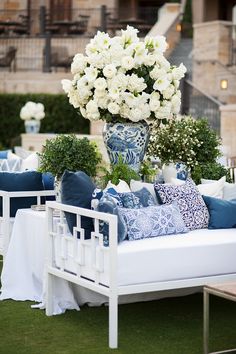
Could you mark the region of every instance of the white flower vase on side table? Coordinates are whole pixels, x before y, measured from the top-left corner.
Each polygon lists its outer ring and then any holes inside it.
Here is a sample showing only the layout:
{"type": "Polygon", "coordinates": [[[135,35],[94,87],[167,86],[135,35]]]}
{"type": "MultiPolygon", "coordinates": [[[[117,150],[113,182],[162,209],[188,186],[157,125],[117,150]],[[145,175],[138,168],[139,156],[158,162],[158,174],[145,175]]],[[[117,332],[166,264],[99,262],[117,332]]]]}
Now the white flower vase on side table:
{"type": "Polygon", "coordinates": [[[27,134],[34,134],[39,133],[40,128],[40,124],[41,124],[40,120],[36,120],[30,119],[32,120],[25,120],[24,125],[25,123],[25,129],[27,134]]]}

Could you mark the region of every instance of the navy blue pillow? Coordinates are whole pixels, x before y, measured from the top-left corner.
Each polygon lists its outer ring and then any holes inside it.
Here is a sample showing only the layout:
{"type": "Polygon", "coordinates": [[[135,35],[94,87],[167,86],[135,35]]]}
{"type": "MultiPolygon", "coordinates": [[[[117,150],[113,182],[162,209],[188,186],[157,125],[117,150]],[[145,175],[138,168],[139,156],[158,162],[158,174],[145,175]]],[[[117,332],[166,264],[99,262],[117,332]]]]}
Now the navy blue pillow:
{"type": "MultiPolygon", "coordinates": [[[[42,179],[42,173],[35,171],[26,171],[24,172],[0,172],[0,190],[9,191],[35,191],[44,190],[42,179]]],[[[11,198],[10,207],[10,217],[14,217],[18,209],[26,208],[30,208],[32,205],[37,204],[37,197],[23,197],[21,198],[11,198]]],[[[2,198],[0,198],[0,216],[2,216],[2,198]]]]}
{"type": "MultiPolygon", "coordinates": [[[[62,177],[61,189],[61,193],[62,203],[65,204],[84,208],[91,209],[91,204],[92,194],[95,188],[95,186],[90,177],[85,173],[81,171],[75,172],[68,171],[66,170],[62,177]]],[[[87,239],[91,237],[91,233],[94,229],[93,224],[93,219],[85,217],[81,217],[81,225],[85,232],[85,238],[87,239]]],[[[72,234],[73,232],[73,227],[76,226],[76,215],[69,213],[65,213],[69,229],[72,234]]]]}
{"type": "MultiPolygon", "coordinates": [[[[42,174],[42,178],[45,191],[46,190],[54,190],[54,176],[49,172],[47,172],[42,174]]],[[[53,200],[55,200],[55,196],[48,196],[44,199],[46,199],[46,201],[53,200]]]]}
{"type": "Polygon", "coordinates": [[[229,201],[211,197],[207,196],[203,196],[204,201],[208,209],[210,216],[210,218],[208,228],[212,229],[236,228],[236,201],[229,201]]]}
{"type": "Polygon", "coordinates": [[[7,159],[8,158],[8,154],[10,150],[1,150],[0,153],[0,159],[7,159]]]}

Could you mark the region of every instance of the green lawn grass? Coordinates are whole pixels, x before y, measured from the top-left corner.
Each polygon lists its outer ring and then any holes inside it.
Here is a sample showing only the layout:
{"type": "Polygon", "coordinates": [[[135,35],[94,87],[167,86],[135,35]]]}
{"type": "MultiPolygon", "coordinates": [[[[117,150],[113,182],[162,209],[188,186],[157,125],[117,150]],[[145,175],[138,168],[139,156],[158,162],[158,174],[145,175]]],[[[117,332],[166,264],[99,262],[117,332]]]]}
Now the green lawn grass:
{"type": "MultiPolygon", "coordinates": [[[[90,308],[86,306],[82,307],[80,311],[68,311],[64,314],[59,316],[47,317],[44,310],[31,309],[31,302],[19,302],[8,300],[0,302],[0,354],[49,354],[118,353],[196,354],[202,354],[202,294],[195,294],[190,296],[164,299],[156,301],[131,304],[119,306],[119,349],[115,350],[108,349],[108,310],[107,306],[96,307],[90,308]]],[[[214,297],[211,297],[210,334],[210,350],[217,350],[236,347],[236,303],[214,297]]]]}

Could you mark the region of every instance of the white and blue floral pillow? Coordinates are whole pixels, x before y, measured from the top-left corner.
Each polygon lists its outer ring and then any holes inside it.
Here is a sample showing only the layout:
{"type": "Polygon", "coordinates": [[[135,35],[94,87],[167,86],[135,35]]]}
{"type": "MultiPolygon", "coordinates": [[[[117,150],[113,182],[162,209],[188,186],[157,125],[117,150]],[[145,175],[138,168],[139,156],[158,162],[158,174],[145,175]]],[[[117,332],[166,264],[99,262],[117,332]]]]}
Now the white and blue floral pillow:
{"type": "Polygon", "coordinates": [[[144,207],[152,206],[157,205],[157,204],[155,200],[151,194],[146,188],[142,188],[141,190],[135,192],[119,193],[120,198],[122,202],[124,208],[129,208],[138,209],[144,207]]]}
{"type": "Polygon", "coordinates": [[[118,207],[118,213],[121,219],[125,223],[128,240],[136,240],[153,237],[182,233],[189,232],[185,225],[181,216],[177,203],[174,203],[169,205],[151,206],[145,208],[135,209],[122,208],[118,207]]]}
{"type": "Polygon", "coordinates": [[[185,223],[186,227],[191,230],[204,228],[208,228],[209,217],[209,213],[206,206],[204,201],[195,184],[189,177],[184,184],[176,186],[177,185],[161,184],[155,183],[154,186],[157,196],[163,204],[169,204],[176,200],[181,214],[185,223]]]}

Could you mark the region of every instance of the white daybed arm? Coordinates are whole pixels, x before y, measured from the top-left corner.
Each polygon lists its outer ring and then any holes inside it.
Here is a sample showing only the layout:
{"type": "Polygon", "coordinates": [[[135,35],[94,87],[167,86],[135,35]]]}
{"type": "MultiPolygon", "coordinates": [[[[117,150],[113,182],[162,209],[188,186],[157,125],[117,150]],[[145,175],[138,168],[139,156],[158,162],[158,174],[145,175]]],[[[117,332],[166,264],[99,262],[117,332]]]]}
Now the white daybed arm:
{"type": "Polygon", "coordinates": [[[51,196],[55,196],[55,192],[54,190],[50,190],[28,191],[23,191],[11,192],[0,190],[0,198],[2,198],[2,216],[0,216],[0,221],[2,224],[2,228],[1,226],[2,232],[2,245],[0,245],[0,254],[4,256],[5,256],[7,251],[10,239],[11,230],[10,217],[10,202],[11,198],[30,197],[37,197],[37,204],[41,204],[41,197],[51,196]]]}

